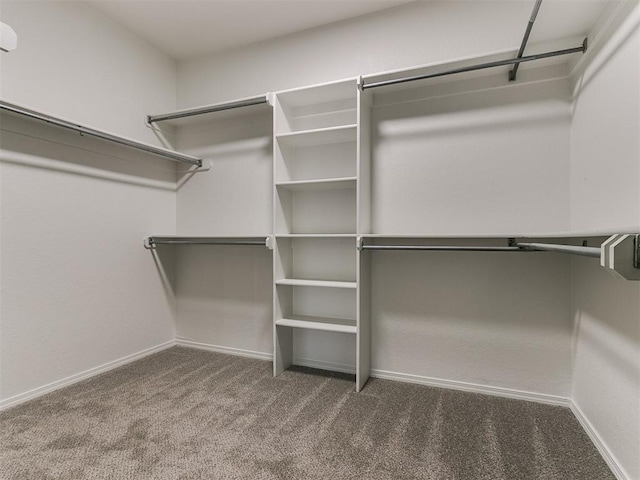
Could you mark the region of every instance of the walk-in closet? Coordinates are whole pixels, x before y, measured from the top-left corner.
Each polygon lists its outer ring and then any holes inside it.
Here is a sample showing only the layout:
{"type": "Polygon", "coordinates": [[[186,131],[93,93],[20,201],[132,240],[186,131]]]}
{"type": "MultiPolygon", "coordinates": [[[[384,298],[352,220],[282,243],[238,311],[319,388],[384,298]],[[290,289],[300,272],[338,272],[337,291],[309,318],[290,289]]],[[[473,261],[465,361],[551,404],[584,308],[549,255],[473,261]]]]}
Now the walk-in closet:
{"type": "Polygon", "coordinates": [[[0,0],[0,479],[101,479],[640,480],[640,3],[636,0],[329,0],[228,2],[219,0],[0,0]]]}

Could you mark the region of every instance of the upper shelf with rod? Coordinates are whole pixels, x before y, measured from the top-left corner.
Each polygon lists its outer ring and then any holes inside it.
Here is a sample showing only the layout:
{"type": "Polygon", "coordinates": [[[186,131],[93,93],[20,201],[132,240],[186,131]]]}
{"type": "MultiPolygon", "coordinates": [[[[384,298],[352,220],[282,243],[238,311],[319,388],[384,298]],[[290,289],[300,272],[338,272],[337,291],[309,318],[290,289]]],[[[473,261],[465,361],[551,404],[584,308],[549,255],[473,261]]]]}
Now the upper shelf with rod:
{"type": "Polygon", "coordinates": [[[264,94],[258,96],[245,98],[226,102],[207,105],[160,114],[148,115],[146,120],[148,125],[160,123],[176,127],[185,126],[192,124],[205,122],[208,120],[225,120],[238,117],[270,112],[271,110],[271,103],[269,99],[269,94],[264,94]]]}
{"type": "Polygon", "coordinates": [[[170,160],[195,166],[199,168],[203,166],[203,160],[199,158],[184,154],[175,151],[145,143],[86,126],[20,105],[8,102],[4,100],[0,100],[0,109],[7,112],[24,116],[33,119],[45,122],[56,126],[75,131],[82,135],[90,136],[135,149],[170,160]]]}
{"type": "Polygon", "coordinates": [[[264,236],[238,236],[232,237],[210,236],[152,236],[145,238],[143,243],[145,248],[151,250],[155,249],[159,245],[215,245],[238,246],[262,246],[272,249],[272,236],[264,236]]]}
{"type": "Polygon", "coordinates": [[[411,236],[406,237],[396,236],[363,236],[358,239],[358,251],[393,251],[458,252],[551,252],[599,258],[601,266],[621,277],[628,280],[640,280],[640,234],[614,234],[598,246],[588,246],[585,240],[582,245],[552,243],[548,241],[542,242],[533,242],[522,239],[509,238],[506,244],[495,245],[496,242],[483,241],[481,245],[468,245],[469,238],[454,245],[448,244],[433,244],[434,238],[411,236]]]}
{"type": "Polygon", "coordinates": [[[400,70],[392,72],[363,76],[360,83],[360,88],[364,90],[397,85],[418,81],[463,74],[501,67],[510,67],[507,75],[508,81],[516,81],[518,68],[521,64],[548,59],[555,59],[578,53],[585,53],[587,49],[588,39],[584,38],[581,45],[575,45],[571,47],[552,50],[528,55],[524,55],[525,49],[536,18],[541,6],[542,0],[536,0],[519,49],[514,57],[510,51],[497,53],[486,57],[480,63],[477,59],[463,59],[445,64],[426,65],[408,70],[400,70]],[[510,58],[503,58],[508,54],[510,58]]]}

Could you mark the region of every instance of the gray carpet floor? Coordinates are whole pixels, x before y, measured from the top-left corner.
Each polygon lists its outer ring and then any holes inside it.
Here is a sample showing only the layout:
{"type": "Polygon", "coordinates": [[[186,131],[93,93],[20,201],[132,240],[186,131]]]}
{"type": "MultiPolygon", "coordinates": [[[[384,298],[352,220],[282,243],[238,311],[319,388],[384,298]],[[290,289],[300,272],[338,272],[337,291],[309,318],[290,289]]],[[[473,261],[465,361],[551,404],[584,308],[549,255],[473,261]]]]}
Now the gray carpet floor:
{"type": "Polygon", "coordinates": [[[361,393],[355,393],[353,377],[296,367],[273,379],[270,362],[183,348],[175,347],[0,413],[0,478],[4,480],[75,479],[337,479],[393,480],[397,479],[470,480],[528,479],[601,480],[614,478],[573,415],[565,408],[436,388],[372,379],[361,393]]]}

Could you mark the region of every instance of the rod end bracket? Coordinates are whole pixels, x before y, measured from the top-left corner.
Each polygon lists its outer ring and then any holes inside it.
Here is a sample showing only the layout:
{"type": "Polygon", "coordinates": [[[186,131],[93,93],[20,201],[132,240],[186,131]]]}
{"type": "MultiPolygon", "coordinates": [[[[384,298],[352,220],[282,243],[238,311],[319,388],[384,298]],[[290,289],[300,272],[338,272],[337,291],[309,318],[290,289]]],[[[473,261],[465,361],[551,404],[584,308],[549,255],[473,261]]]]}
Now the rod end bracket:
{"type": "Polygon", "coordinates": [[[620,235],[613,235],[601,246],[603,250],[601,264],[616,276],[628,280],[640,281],[640,235],[636,234],[624,234],[620,235]]]}
{"type": "Polygon", "coordinates": [[[143,240],[143,244],[145,249],[150,250],[155,250],[157,247],[152,237],[145,237],[143,240]]]}

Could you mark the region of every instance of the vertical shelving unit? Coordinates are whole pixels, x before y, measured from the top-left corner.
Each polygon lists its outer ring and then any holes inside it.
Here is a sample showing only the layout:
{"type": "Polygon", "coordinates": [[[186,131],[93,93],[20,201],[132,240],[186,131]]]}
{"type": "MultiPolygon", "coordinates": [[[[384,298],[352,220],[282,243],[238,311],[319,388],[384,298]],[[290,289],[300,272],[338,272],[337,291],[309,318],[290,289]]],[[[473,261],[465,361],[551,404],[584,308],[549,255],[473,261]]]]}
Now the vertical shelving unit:
{"type": "Polygon", "coordinates": [[[368,135],[370,110],[368,96],[361,92],[355,79],[276,93],[274,104],[274,376],[279,374],[292,365],[296,328],[354,335],[357,390],[363,387],[369,375],[369,313],[362,303],[367,291],[364,279],[362,262],[357,250],[358,234],[369,232],[369,158],[368,135]]]}

